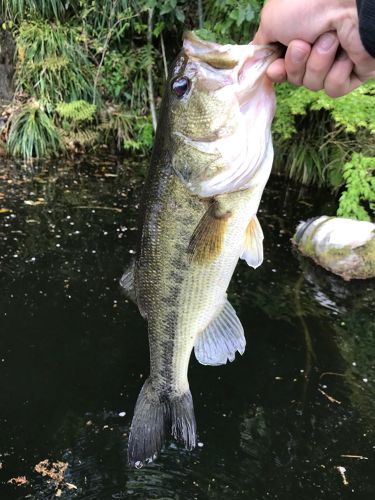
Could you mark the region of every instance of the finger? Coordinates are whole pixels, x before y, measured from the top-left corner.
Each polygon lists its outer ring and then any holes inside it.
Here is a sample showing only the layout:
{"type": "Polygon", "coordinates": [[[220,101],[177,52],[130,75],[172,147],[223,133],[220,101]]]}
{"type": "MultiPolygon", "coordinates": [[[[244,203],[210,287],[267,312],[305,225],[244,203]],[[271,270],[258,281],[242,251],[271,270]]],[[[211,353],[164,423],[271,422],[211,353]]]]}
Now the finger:
{"type": "Polygon", "coordinates": [[[335,33],[331,32],[327,32],[319,37],[314,44],[311,50],[311,52],[306,64],[306,69],[303,81],[303,85],[311,90],[316,91],[320,90],[324,88],[324,81],[334,62],[338,47],[339,47],[339,41],[335,33]]]}
{"type": "Polygon", "coordinates": [[[260,45],[269,43],[271,41],[267,39],[266,35],[263,30],[261,26],[260,26],[258,30],[254,36],[252,43],[260,45]]]}
{"type": "Polygon", "coordinates": [[[285,60],[280,58],[276,60],[271,64],[267,70],[267,75],[272,81],[276,83],[280,83],[285,81],[287,76],[285,66],[285,60]]]}
{"type": "Polygon", "coordinates": [[[349,58],[345,51],[343,50],[332,66],[324,82],[324,91],[331,97],[340,97],[347,94],[359,86],[363,83],[353,72],[353,63],[349,58]]]}
{"type": "Polygon", "coordinates": [[[310,44],[301,40],[293,40],[289,45],[286,52],[285,57],[285,65],[288,81],[296,85],[302,85],[305,73],[306,67],[306,63],[310,54],[311,50],[310,44]]]}

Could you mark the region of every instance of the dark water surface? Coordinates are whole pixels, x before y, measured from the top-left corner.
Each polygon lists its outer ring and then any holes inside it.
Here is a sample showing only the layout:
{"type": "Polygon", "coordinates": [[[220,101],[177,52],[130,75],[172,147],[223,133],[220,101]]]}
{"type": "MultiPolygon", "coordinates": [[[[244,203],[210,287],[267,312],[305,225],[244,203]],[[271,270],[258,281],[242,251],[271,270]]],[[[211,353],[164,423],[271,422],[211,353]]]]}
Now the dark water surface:
{"type": "Polygon", "coordinates": [[[126,498],[149,499],[369,499],[375,498],[374,436],[375,424],[375,354],[374,281],[346,283],[300,259],[291,249],[290,238],[299,219],[334,211],[328,195],[298,191],[274,177],[266,189],[259,216],[265,235],[265,263],[255,272],[241,262],[231,283],[230,299],[243,323],[248,341],[246,353],[229,366],[203,367],[192,358],[189,375],[199,431],[199,447],[188,453],[171,442],[154,465],[138,470],[128,468],[126,458],[127,435],[136,398],[148,371],[148,348],[145,322],[121,293],[118,281],[135,248],[139,197],[142,190],[142,179],[134,179],[134,166],[121,161],[98,161],[33,168],[3,163],[0,176],[0,499],[38,498],[122,499],[126,498]],[[64,480],[59,483],[33,470],[37,464],[46,459],[67,464],[64,480]],[[26,476],[26,485],[8,484],[9,479],[26,476]]]}

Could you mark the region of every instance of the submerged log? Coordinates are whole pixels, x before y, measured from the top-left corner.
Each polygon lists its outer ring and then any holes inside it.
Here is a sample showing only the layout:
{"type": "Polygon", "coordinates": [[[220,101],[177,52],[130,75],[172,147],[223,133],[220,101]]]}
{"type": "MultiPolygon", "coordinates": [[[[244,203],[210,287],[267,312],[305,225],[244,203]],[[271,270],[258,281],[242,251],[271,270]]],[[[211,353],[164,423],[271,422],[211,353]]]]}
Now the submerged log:
{"type": "Polygon", "coordinates": [[[375,278],[375,224],[368,222],[338,217],[321,216],[300,223],[292,240],[299,251],[305,256],[309,257],[322,267],[346,280],[375,278]]]}

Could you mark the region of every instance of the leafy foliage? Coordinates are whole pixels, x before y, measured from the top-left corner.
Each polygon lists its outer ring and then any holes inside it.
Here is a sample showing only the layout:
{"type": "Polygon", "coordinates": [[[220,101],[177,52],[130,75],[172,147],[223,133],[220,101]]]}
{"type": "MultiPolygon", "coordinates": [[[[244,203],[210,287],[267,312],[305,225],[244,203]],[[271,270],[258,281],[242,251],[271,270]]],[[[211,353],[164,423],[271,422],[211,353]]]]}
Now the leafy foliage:
{"type": "Polygon", "coordinates": [[[78,30],[74,27],[59,24],[53,25],[45,21],[29,21],[21,23],[16,40],[17,44],[18,58],[16,76],[18,88],[39,100],[50,102],[77,100],[81,99],[92,100],[95,92],[93,85],[94,75],[94,66],[89,61],[84,48],[80,43],[78,30]]]}
{"type": "Polygon", "coordinates": [[[69,121],[74,122],[92,121],[94,116],[96,112],[97,106],[89,103],[84,100],[79,100],[75,101],[72,101],[68,103],[63,102],[58,104],[56,107],[56,110],[61,117],[69,121]]]}
{"type": "Polygon", "coordinates": [[[206,32],[213,32],[215,40],[224,43],[249,43],[252,39],[256,29],[259,19],[260,9],[263,2],[256,0],[209,0],[204,3],[206,14],[206,20],[203,27],[206,32]]]}
{"type": "Polygon", "coordinates": [[[352,133],[356,132],[361,128],[365,128],[371,133],[375,133],[375,106],[374,108],[375,85],[375,81],[371,81],[349,94],[338,99],[333,99],[329,97],[323,92],[313,92],[303,87],[295,88],[288,84],[279,85],[277,89],[278,105],[274,127],[274,131],[284,139],[289,139],[297,132],[296,123],[294,117],[297,115],[305,115],[310,112],[324,110],[328,111],[333,120],[336,127],[341,127],[344,131],[352,133]]]}
{"type": "Polygon", "coordinates": [[[3,16],[8,16],[14,19],[22,19],[28,16],[33,16],[37,15],[38,17],[62,19],[67,11],[71,8],[76,8],[79,2],[74,0],[10,0],[2,2],[2,10],[1,11],[3,16]]]}
{"type": "Polygon", "coordinates": [[[369,210],[374,214],[375,208],[375,157],[365,157],[360,154],[354,154],[351,160],[344,165],[343,171],[343,175],[346,181],[346,190],[340,195],[339,206],[337,213],[340,216],[353,218],[361,220],[370,220],[369,210]],[[365,209],[366,204],[370,210],[365,209]]]}
{"type": "Polygon", "coordinates": [[[154,53],[147,46],[130,48],[124,55],[118,51],[112,51],[107,55],[104,65],[102,82],[104,94],[113,98],[118,101],[127,102],[130,108],[134,109],[145,110],[148,104],[147,83],[147,68],[153,64],[154,53]]]}
{"type": "Polygon", "coordinates": [[[113,140],[116,144],[118,150],[124,149],[129,150],[138,150],[152,147],[153,133],[152,124],[149,116],[139,116],[134,113],[130,113],[124,105],[112,105],[103,112],[101,123],[98,128],[103,131],[106,141],[113,140]]]}
{"type": "Polygon", "coordinates": [[[276,116],[273,127],[276,146],[275,165],[277,169],[285,172],[293,179],[304,184],[328,185],[336,190],[346,183],[343,174],[343,166],[351,157],[353,152],[361,153],[370,157],[375,155],[375,147],[373,136],[375,129],[375,82],[369,82],[350,94],[338,99],[331,99],[322,92],[315,93],[301,87],[295,88],[287,84],[280,85],[277,89],[277,100],[278,104],[276,116]]]}
{"type": "MultiPolygon", "coordinates": [[[[8,150],[13,154],[21,154],[28,158],[60,150],[61,139],[69,147],[78,143],[87,148],[102,142],[115,145],[119,149],[149,149],[152,144],[153,133],[150,112],[159,103],[167,61],[171,61],[180,49],[182,31],[199,27],[198,34],[204,38],[227,43],[247,43],[252,39],[258,23],[262,0],[203,0],[198,2],[183,0],[5,0],[0,5],[3,27],[14,32],[17,45],[16,83],[21,104],[9,127],[8,150]],[[35,127],[29,145],[23,135],[27,127],[35,127]],[[16,144],[17,135],[23,142],[16,144]]],[[[371,81],[347,96],[335,100],[328,97],[322,92],[315,93],[285,84],[277,86],[277,115],[274,123],[275,151],[275,167],[299,183],[330,186],[334,192],[344,191],[341,197],[339,212],[364,218],[371,207],[371,162],[375,156],[375,82],[371,81]]]]}
{"type": "Polygon", "coordinates": [[[10,154],[14,156],[20,156],[27,160],[36,157],[40,158],[57,155],[63,148],[60,135],[51,118],[36,100],[25,105],[15,114],[11,118],[9,135],[7,143],[7,148],[10,154]]]}

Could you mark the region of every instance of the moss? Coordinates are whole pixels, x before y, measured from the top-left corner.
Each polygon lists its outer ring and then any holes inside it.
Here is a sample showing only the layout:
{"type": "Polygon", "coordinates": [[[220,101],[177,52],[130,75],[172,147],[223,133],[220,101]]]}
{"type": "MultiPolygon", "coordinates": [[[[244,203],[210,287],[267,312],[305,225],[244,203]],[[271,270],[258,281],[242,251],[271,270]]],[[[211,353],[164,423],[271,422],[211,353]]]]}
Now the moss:
{"type": "Polygon", "coordinates": [[[375,231],[374,233],[374,237],[370,240],[363,246],[358,248],[356,252],[361,258],[363,262],[362,269],[363,272],[366,277],[375,277],[375,231]]]}
{"type": "Polygon", "coordinates": [[[355,279],[366,279],[375,277],[375,238],[373,238],[363,246],[352,249],[348,246],[341,248],[332,248],[321,254],[318,259],[318,263],[328,270],[340,276],[346,280],[355,279]]]}
{"type": "Polygon", "coordinates": [[[307,236],[307,237],[297,245],[302,254],[304,254],[304,255],[312,258],[316,257],[314,244],[313,243],[312,238],[311,236],[307,236]]]}
{"type": "Polygon", "coordinates": [[[344,258],[349,256],[352,251],[352,249],[350,245],[346,245],[348,246],[340,247],[333,247],[329,248],[325,251],[320,254],[320,258],[323,259],[339,259],[344,258]]]}
{"type": "Polygon", "coordinates": [[[303,255],[313,259],[319,265],[331,272],[342,277],[344,280],[359,279],[375,278],[375,231],[374,237],[362,246],[352,249],[350,245],[342,247],[333,247],[329,248],[323,252],[317,254],[313,240],[318,228],[325,220],[315,228],[308,236],[304,235],[303,241],[296,243],[295,236],[292,241],[297,246],[303,255]]]}
{"type": "Polygon", "coordinates": [[[295,234],[292,241],[297,244],[299,250],[306,256],[310,257],[314,259],[319,258],[319,255],[316,254],[315,245],[313,241],[316,234],[322,225],[329,221],[333,217],[325,217],[320,222],[310,229],[310,227],[307,228],[307,233],[311,234],[303,234],[303,235],[299,243],[296,242],[296,236],[295,234]]]}

